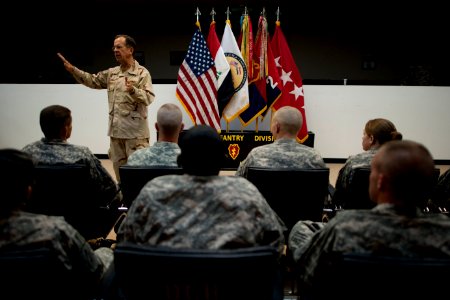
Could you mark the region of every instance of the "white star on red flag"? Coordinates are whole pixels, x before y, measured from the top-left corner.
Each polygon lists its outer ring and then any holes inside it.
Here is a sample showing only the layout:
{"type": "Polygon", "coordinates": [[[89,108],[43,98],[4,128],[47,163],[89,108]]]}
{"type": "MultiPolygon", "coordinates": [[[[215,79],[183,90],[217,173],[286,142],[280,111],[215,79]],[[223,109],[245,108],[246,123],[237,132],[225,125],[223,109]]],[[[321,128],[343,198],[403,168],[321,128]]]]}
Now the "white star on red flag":
{"type": "Polygon", "coordinates": [[[304,107],[304,92],[302,82],[302,78],[296,64],[280,26],[280,22],[277,21],[274,35],[271,41],[271,48],[275,58],[276,66],[282,82],[282,95],[274,104],[273,109],[276,110],[284,106],[292,106],[297,108],[302,113],[303,119],[303,125],[296,138],[301,142],[305,141],[308,137],[308,134],[306,120],[306,115],[304,107]]]}

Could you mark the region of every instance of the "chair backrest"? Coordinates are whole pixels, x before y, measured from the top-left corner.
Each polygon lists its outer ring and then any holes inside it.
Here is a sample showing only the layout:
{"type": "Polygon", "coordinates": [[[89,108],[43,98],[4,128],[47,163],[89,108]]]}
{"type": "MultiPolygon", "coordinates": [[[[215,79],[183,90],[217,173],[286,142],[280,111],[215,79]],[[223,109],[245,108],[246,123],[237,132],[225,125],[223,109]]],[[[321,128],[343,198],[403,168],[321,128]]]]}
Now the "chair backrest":
{"type": "Polygon", "coordinates": [[[79,286],[73,271],[70,271],[64,267],[62,262],[59,261],[53,251],[47,248],[38,248],[23,247],[8,250],[0,249],[0,272],[2,276],[0,285],[2,293],[2,298],[9,299],[92,299],[97,292],[98,287],[94,286],[79,286]]]}
{"type": "MultiPolygon", "coordinates": [[[[341,203],[343,209],[370,209],[377,205],[370,198],[369,191],[369,187],[370,167],[358,167],[353,169],[353,175],[352,179],[347,190],[340,189],[336,189],[333,198],[333,203],[341,203]]],[[[440,173],[440,169],[435,167],[433,175],[433,179],[436,185],[440,173]]],[[[424,210],[428,204],[424,203],[420,205],[424,210]]]]}
{"type": "Polygon", "coordinates": [[[31,201],[27,204],[27,208],[36,212],[51,215],[68,215],[74,208],[77,209],[84,200],[81,197],[86,190],[91,190],[89,176],[89,171],[87,166],[78,164],[68,164],[66,165],[37,165],[35,168],[35,182],[31,201]]]}
{"type": "Polygon", "coordinates": [[[208,299],[225,300],[235,299],[240,300],[256,299],[265,300],[282,299],[283,295],[278,259],[279,255],[275,247],[263,246],[237,249],[217,250],[181,249],[143,245],[135,245],[124,243],[118,243],[114,253],[114,264],[116,280],[121,292],[127,300],[132,299],[189,299],[204,300],[208,299]]]}
{"type": "Polygon", "coordinates": [[[300,220],[306,220],[321,221],[324,205],[328,195],[329,172],[329,168],[319,169],[277,169],[248,167],[247,179],[253,183],[259,190],[272,208],[280,217],[285,223],[289,231],[300,220]]]}
{"type": "Polygon", "coordinates": [[[443,213],[448,214],[448,211],[444,210],[445,211],[440,210],[445,207],[440,207],[439,202],[440,201],[435,201],[436,192],[438,187],[437,185],[439,180],[440,174],[440,169],[436,167],[434,170],[433,177],[433,190],[430,192],[429,197],[426,202],[422,205],[422,209],[424,212],[431,213],[443,213]]]}
{"type": "Polygon", "coordinates": [[[124,205],[129,207],[134,199],[136,198],[142,188],[147,182],[156,177],[164,175],[175,174],[183,174],[183,169],[180,167],[156,166],[131,166],[123,165],[119,167],[119,173],[121,180],[121,188],[123,196],[123,201],[124,205]]]}
{"type": "Polygon", "coordinates": [[[370,200],[369,191],[369,178],[371,170],[370,167],[358,167],[353,169],[353,174],[352,179],[347,189],[337,188],[336,189],[333,196],[333,203],[340,203],[342,209],[368,209],[372,208],[377,204],[370,200]]]}
{"type": "Polygon", "coordinates": [[[346,202],[348,204],[343,208],[365,208],[369,209],[374,207],[376,204],[370,199],[369,192],[369,180],[371,169],[364,167],[362,168],[355,168],[353,177],[351,185],[349,191],[349,196],[346,202]]]}
{"type": "Polygon", "coordinates": [[[443,295],[448,294],[446,288],[450,274],[450,259],[436,258],[435,259],[379,256],[368,254],[350,253],[336,256],[334,261],[326,270],[322,270],[320,278],[316,278],[313,289],[303,286],[299,280],[299,289],[301,299],[418,299],[441,299],[443,295]]]}
{"type": "Polygon", "coordinates": [[[101,236],[105,236],[111,229],[119,213],[99,206],[98,195],[99,190],[96,186],[91,177],[89,169],[86,165],[74,164],[67,164],[65,165],[37,165],[35,168],[35,183],[33,189],[32,197],[27,204],[25,209],[32,212],[50,215],[64,216],[67,222],[77,229],[86,239],[96,238],[101,236]]]}
{"type": "Polygon", "coordinates": [[[443,174],[439,174],[436,185],[432,192],[432,197],[431,195],[430,203],[439,211],[450,216],[450,169],[447,169],[443,174]]]}

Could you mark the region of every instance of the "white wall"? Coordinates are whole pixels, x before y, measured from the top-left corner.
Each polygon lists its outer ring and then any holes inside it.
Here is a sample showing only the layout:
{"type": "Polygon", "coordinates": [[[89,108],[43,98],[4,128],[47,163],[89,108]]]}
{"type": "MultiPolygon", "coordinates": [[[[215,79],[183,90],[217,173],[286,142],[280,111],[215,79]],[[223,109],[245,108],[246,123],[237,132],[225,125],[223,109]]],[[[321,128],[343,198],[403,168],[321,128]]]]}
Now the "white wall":
{"type": "MultiPolygon", "coordinates": [[[[428,146],[435,160],[450,160],[450,141],[449,137],[450,125],[450,87],[386,86],[343,86],[305,85],[305,105],[308,130],[315,133],[315,148],[319,150],[324,158],[346,158],[351,155],[362,151],[361,140],[364,125],[368,119],[379,117],[391,119],[405,138],[421,142],[428,146]]],[[[43,107],[54,104],[60,104],[71,108],[73,117],[73,131],[70,143],[87,145],[95,154],[106,154],[109,146],[109,139],[107,135],[107,96],[105,90],[93,90],[78,84],[0,84],[0,148],[10,147],[19,148],[42,137],[42,133],[39,126],[39,113],[43,107]]],[[[169,102],[179,104],[175,94],[176,84],[155,84],[156,101],[149,106],[149,121],[151,132],[151,144],[155,141],[156,135],[154,127],[157,109],[161,104],[169,102]]],[[[269,130],[269,115],[263,122],[258,124],[259,130],[269,130]]],[[[237,120],[228,125],[230,130],[241,130],[240,124],[237,120]]],[[[184,114],[185,129],[192,126],[191,118],[184,114]]],[[[254,130],[256,124],[252,124],[244,130],[254,130]]],[[[226,128],[224,122],[222,128],[226,128]]]]}

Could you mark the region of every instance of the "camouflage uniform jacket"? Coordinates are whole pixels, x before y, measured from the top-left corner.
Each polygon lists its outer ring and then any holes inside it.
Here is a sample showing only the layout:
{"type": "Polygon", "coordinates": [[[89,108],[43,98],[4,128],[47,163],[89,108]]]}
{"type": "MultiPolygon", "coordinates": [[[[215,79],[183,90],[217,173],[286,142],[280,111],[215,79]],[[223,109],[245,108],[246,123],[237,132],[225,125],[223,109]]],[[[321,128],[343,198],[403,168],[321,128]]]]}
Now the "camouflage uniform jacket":
{"type": "Polygon", "coordinates": [[[99,204],[101,206],[105,206],[109,204],[113,201],[119,203],[122,199],[122,195],[113,179],[108,172],[102,165],[99,159],[85,146],[74,145],[61,140],[48,140],[45,138],[42,139],[33,143],[26,145],[22,150],[27,153],[29,153],[37,164],[49,165],[60,164],[80,164],[88,166],[93,180],[99,188],[100,199],[99,204]]]}
{"type": "Polygon", "coordinates": [[[372,209],[355,210],[346,210],[338,212],[336,216],[323,226],[321,230],[314,234],[305,247],[299,247],[303,253],[294,253],[294,258],[299,264],[300,276],[305,283],[311,284],[317,272],[324,272],[330,256],[337,253],[346,253],[350,252],[392,256],[450,258],[450,219],[442,214],[424,214],[417,210],[415,216],[407,216],[397,212],[393,204],[380,204],[372,209]]]}
{"type": "Polygon", "coordinates": [[[108,89],[109,120],[108,131],[108,136],[116,138],[127,139],[140,139],[149,138],[148,111],[148,107],[154,100],[154,96],[151,76],[148,70],[136,61],[133,67],[123,73],[119,66],[107,69],[96,74],[91,74],[75,68],[73,74],[74,78],[80,83],[88,87],[96,89],[108,89]],[[132,95],[126,90],[125,77],[129,81],[133,82],[135,93],[132,95]]]}
{"type": "Polygon", "coordinates": [[[219,249],[226,248],[236,248],[263,245],[272,245],[279,248],[280,254],[284,246],[284,223],[272,209],[254,185],[244,178],[232,176],[194,176],[186,175],[166,175],[155,178],[146,184],[131,205],[126,217],[118,231],[117,242],[127,241],[139,244],[146,244],[166,246],[176,248],[219,249]]]}
{"type": "Polygon", "coordinates": [[[79,281],[83,287],[84,286],[98,282],[103,274],[106,270],[106,266],[112,261],[113,253],[111,249],[101,247],[102,251],[93,251],[91,247],[79,233],[61,217],[36,214],[20,211],[16,211],[10,216],[4,219],[0,219],[0,249],[12,249],[19,247],[32,245],[45,247],[52,250],[67,269],[75,271],[80,274],[79,281]]]}
{"type": "Polygon", "coordinates": [[[154,143],[151,147],[140,149],[134,152],[129,156],[128,160],[127,165],[134,166],[165,166],[178,167],[177,158],[181,151],[177,143],[159,141],[154,143]]]}
{"type": "Polygon", "coordinates": [[[326,168],[326,164],[320,154],[316,149],[303,145],[292,139],[277,139],[273,143],[256,147],[252,149],[244,160],[240,164],[236,172],[236,175],[246,177],[247,175],[247,168],[250,166],[256,167],[279,168],[308,168],[306,169],[326,168]]]}

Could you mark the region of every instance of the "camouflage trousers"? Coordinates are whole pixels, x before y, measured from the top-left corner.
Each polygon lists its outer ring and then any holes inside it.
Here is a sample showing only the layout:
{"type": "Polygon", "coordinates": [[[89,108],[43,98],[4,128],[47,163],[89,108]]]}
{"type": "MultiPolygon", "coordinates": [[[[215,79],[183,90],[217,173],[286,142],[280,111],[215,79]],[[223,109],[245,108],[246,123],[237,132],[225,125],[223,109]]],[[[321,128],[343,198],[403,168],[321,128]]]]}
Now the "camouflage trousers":
{"type": "Polygon", "coordinates": [[[292,254],[295,262],[297,261],[303,252],[304,246],[308,244],[309,241],[315,233],[323,228],[327,224],[322,222],[315,222],[307,220],[301,220],[295,224],[290,232],[288,241],[288,245],[289,249],[292,254]]]}

